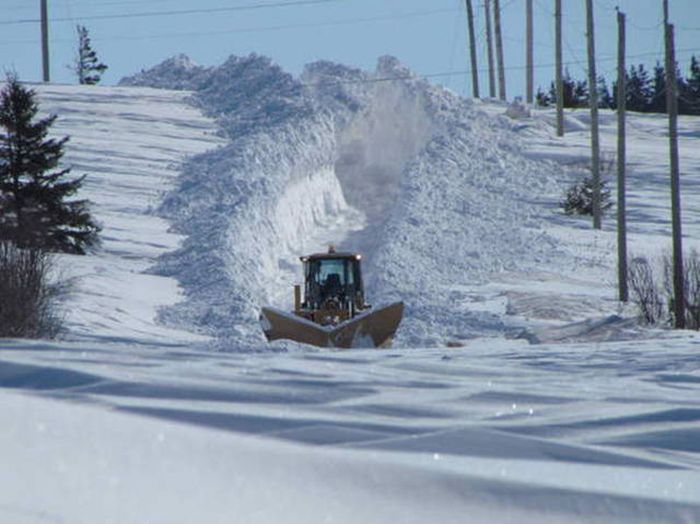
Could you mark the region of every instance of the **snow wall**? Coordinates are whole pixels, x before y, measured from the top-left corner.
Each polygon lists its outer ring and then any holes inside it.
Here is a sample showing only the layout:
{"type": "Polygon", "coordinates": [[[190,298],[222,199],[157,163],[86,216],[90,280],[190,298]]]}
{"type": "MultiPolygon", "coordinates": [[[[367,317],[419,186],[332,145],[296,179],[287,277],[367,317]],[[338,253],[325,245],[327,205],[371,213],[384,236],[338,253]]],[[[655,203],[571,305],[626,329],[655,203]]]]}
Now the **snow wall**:
{"type": "Polygon", "coordinates": [[[408,309],[394,345],[409,346],[443,345],[446,341],[503,332],[499,315],[467,306],[470,288],[496,271],[541,268],[557,256],[554,242],[544,231],[543,195],[556,193],[553,165],[526,159],[520,152],[516,120],[489,117],[473,102],[418,78],[392,57],[381,57],[374,73],[327,62],[310,63],[298,80],[262,56],[232,57],[219,67],[201,68],[182,55],[124,80],[120,84],[192,90],[191,102],[216,119],[230,144],[194,158],[184,167],[178,188],[166,195],[161,211],[187,239],[181,249],[164,257],[154,271],[180,279],[188,300],[163,312],[162,320],[212,335],[221,349],[240,350],[290,346],[285,344],[266,345],[257,321],[260,307],[266,304],[291,309],[293,283],[301,281],[299,255],[326,250],[328,244],[364,253],[368,296],[374,304],[403,299],[408,309]]]}

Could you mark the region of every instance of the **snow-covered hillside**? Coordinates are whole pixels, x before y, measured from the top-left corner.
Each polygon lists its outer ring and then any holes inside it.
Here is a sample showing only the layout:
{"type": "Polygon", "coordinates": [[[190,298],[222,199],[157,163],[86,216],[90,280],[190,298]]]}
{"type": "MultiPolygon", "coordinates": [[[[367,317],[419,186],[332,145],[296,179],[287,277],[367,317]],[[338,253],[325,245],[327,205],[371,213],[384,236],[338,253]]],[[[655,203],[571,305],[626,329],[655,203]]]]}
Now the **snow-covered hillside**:
{"type": "Polygon", "coordinates": [[[75,278],[73,294],[66,310],[67,338],[96,340],[122,340],[137,343],[152,343],[205,340],[206,338],[181,329],[169,329],[154,321],[160,307],[181,301],[181,293],[177,281],[147,273],[159,256],[177,248],[182,237],[170,232],[170,223],[154,214],[160,204],[165,191],[174,186],[182,162],[191,156],[216,147],[224,142],[216,134],[216,126],[184,102],[187,93],[147,89],[102,88],[95,90],[65,86],[41,86],[39,94],[40,110],[59,115],[52,131],[60,136],[71,136],[64,160],[74,175],[88,174],[83,187],[84,196],[91,200],[95,217],[103,225],[102,246],[94,255],[86,257],[66,257],[60,269],[66,278],[75,278]]]}
{"type": "MultiPolygon", "coordinates": [[[[255,54],[206,69],[181,56],[123,81],[121,87],[37,86],[42,111],[58,113],[55,133],[71,135],[66,160],[77,174],[88,173],[84,190],[104,228],[102,248],[87,257],[62,257],[61,266],[78,280],[67,305],[67,330],[61,341],[0,341],[0,511],[1,522],[466,522],[700,522],[700,396],[700,337],[695,333],[642,328],[615,300],[614,217],[606,217],[604,231],[593,232],[587,220],[565,217],[557,209],[563,190],[586,169],[587,119],[583,110],[567,114],[568,136],[556,139],[549,109],[513,120],[501,103],[466,100],[416,77],[393,58],[381,58],[374,73],[325,62],[310,64],[298,79],[255,54]],[[339,351],[265,342],[256,322],[260,305],[290,306],[291,284],[299,280],[298,255],[323,250],[330,243],[365,253],[370,301],[405,300],[408,311],[393,349],[339,351]]],[[[669,229],[663,116],[630,115],[630,251],[654,255],[666,246],[669,229]]],[[[686,247],[700,246],[700,119],[681,119],[686,247]]],[[[614,115],[603,112],[603,148],[614,150],[614,115]]]]}

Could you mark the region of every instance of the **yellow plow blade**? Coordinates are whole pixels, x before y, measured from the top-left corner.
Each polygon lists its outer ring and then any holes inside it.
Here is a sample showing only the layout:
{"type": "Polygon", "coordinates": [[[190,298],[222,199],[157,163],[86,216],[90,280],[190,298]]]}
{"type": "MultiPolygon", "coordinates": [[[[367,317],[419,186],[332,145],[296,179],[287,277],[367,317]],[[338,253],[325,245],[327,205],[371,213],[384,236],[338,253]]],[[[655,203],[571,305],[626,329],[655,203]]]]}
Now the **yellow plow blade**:
{"type": "Polygon", "coordinates": [[[316,346],[345,348],[360,347],[383,347],[389,345],[401,321],[404,307],[403,302],[397,302],[359,315],[349,320],[330,326],[322,326],[288,312],[269,307],[262,308],[260,320],[265,334],[268,340],[287,339],[316,346]]]}

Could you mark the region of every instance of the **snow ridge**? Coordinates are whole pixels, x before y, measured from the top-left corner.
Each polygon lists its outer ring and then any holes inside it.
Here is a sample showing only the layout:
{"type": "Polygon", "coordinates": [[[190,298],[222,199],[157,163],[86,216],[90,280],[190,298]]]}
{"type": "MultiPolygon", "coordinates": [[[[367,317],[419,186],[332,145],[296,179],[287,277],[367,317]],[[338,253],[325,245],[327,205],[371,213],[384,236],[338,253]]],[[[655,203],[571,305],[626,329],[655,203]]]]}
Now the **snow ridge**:
{"type": "MultiPolygon", "coordinates": [[[[329,215],[335,216],[347,207],[332,169],[335,144],[329,114],[313,109],[313,104],[302,92],[302,85],[263,57],[251,55],[246,58],[233,57],[220,67],[208,70],[191,69],[195,78],[188,85],[199,87],[193,98],[207,114],[215,116],[230,142],[227,146],[195,157],[185,166],[179,186],[166,197],[161,208],[163,215],[172,220],[177,231],[188,235],[182,249],[163,257],[156,271],[179,279],[186,291],[189,300],[163,312],[162,318],[168,323],[193,326],[204,333],[216,336],[224,348],[248,349],[260,344],[262,335],[257,324],[259,306],[272,300],[271,295],[278,287],[279,259],[289,258],[289,251],[314,224],[326,222],[329,215]],[[288,195],[295,194],[309,196],[294,206],[288,195]]],[[[158,87],[175,88],[182,84],[182,78],[171,84],[172,75],[150,71],[143,74],[143,80],[158,87]]],[[[130,83],[140,82],[139,78],[131,78],[130,83]]]]}
{"type": "Polygon", "coordinates": [[[184,170],[179,186],[166,198],[161,210],[188,239],[181,250],[163,257],[157,271],[181,280],[189,299],[162,314],[166,322],[191,326],[216,337],[223,348],[248,349],[261,346],[262,336],[256,321],[260,306],[270,303],[287,309],[291,302],[291,284],[298,279],[297,255],[325,249],[326,242],[365,253],[370,297],[378,304],[395,298],[407,302],[408,312],[396,343],[407,346],[440,344],[446,339],[500,333],[505,329],[498,315],[461,306],[466,297],[457,284],[477,283],[494,271],[528,268],[549,261],[558,254],[543,229],[542,207],[530,204],[552,190],[553,166],[527,159],[521,154],[514,122],[504,116],[495,119],[479,109],[479,105],[419,79],[392,57],[381,58],[374,74],[324,61],[309,65],[297,80],[264,57],[254,55],[231,58],[219,67],[204,69],[180,56],[122,82],[131,85],[195,89],[193,101],[218,122],[231,144],[192,159],[184,170]]]}

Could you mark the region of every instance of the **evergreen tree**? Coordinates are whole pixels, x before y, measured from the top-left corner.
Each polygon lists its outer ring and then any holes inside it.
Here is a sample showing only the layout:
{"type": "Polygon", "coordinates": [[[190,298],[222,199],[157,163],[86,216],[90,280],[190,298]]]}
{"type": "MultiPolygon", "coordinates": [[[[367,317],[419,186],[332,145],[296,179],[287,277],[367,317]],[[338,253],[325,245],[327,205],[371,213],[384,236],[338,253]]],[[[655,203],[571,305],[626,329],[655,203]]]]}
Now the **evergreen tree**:
{"type": "Polygon", "coordinates": [[[657,62],[654,68],[654,77],[652,83],[652,94],[651,98],[650,111],[656,113],[666,113],[666,87],[665,68],[657,60],[657,62]]]}
{"type": "Polygon", "coordinates": [[[547,99],[551,104],[555,105],[557,102],[556,84],[553,80],[550,84],[550,88],[548,93],[547,95],[547,99]]]}
{"type": "MultiPolygon", "coordinates": [[[[588,93],[586,81],[575,81],[571,76],[567,68],[562,76],[563,96],[563,106],[567,108],[576,108],[585,107],[588,103],[588,93]]],[[[553,81],[550,86],[549,98],[552,103],[556,103],[557,98],[556,87],[553,81]]]]}
{"type": "Polygon", "coordinates": [[[628,111],[645,112],[649,112],[651,108],[653,94],[649,74],[642,64],[638,66],[631,66],[629,74],[627,78],[626,93],[626,106],[628,111]]]}
{"type": "Polygon", "coordinates": [[[589,94],[587,82],[586,80],[580,80],[575,83],[574,92],[574,103],[573,107],[579,107],[581,108],[589,106],[589,94]]]}
{"type": "Polygon", "coordinates": [[[693,105],[691,114],[700,115],[700,63],[694,55],[691,57],[690,74],[687,80],[688,90],[687,96],[691,99],[693,105]]]}
{"type": "Polygon", "coordinates": [[[78,77],[79,84],[96,85],[101,80],[101,76],[109,67],[98,60],[96,53],[92,48],[86,26],[77,25],[78,41],[78,53],[75,62],[74,70],[78,77]]]}
{"type": "Polygon", "coordinates": [[[539,87],[536,96],[536,105],[540,107],[549,107],[551,102],[549,95],[540,88],[539,87]]]}
{"type": "Polygon", "coordinates": [[[70,169],[55,170],[63,155],[63,147],[69,138],[47,139],[48,131],[56,119],[55,115],[35,121],[38,110],[35,91],[23,87],[15,76],[9,75],[5,86],[0,92],[0,240],[11,241],[20,247],[37,248],[52,251],[84,254],[87,247],[96,243],[99,229],[89,214],[86,200],[66,200],[76,193],[82,184],[85,176],[75,179],[66,179],[70,169]]]}
{"type": "Polygon", "coordinates": [[[616,102],[616,83],[613,84],[613,90],[612,94],[608,88],[607,83],[604,77],[600,76],[598,80],[598,93],[599,107],[609,109],[615,110],[617,105],[616,102]]]}
{"type": "MultiPolygon", "coordinates": [[[[591,177],[587,177],[568,188],[563,198],[560,202],[560,206],[566,215],[593,215],[593,181],[591,177]]],[[[608,182],[603,179],[600,183],[601,210],[604,214],[613,205],[610,199],[610,190],[606,187],[608,182]]]]}
{"type": "Polygon", "coordinates": [[[683,78],[679,70],[678,73],[678,100],[679,114],[688,115],[700,115],[700,97],[697,88],[700,83],[700,68],[694,56],[691,59],[690,73],[687,78],[683,78]]]}
{"type": "Polygon", "coordinates": [[[700,101],[700,62],[696,58],[694,54],[691,58],[690,73],[687,83],[695,99],[700,101]]]}

